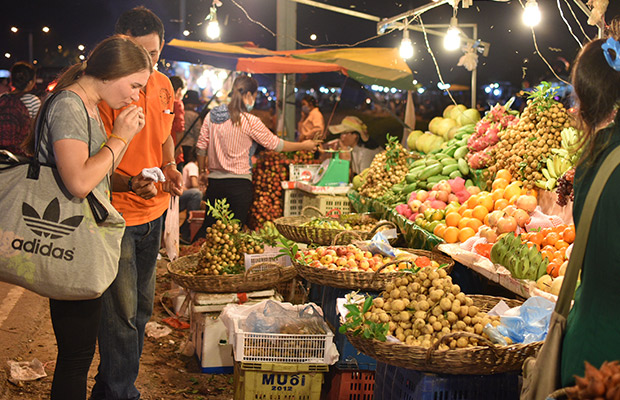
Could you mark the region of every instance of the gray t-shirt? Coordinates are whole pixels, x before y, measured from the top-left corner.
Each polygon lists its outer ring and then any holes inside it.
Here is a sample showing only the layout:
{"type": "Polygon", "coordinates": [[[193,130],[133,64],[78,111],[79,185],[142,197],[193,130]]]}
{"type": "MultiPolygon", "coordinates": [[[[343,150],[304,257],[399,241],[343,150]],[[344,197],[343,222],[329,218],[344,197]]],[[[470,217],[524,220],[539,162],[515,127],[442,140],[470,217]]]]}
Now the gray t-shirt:
{"type": "MultiPolygon", "coordinates": [[[[41,162],[56,164],[53,147],[53,143],[62,139],[77,139],[89,144],[89,121],[90,123],[90,156],[96,154],[107,140],[107,135],[96,119],[88,116],[85,106],[80,97],[76,93],[66,90],[61,92],[54,98],[47,111],[46,119],[42,127],[41,147],[39,158],[41,162]]],[[[96,188],[100,190],[104,195],[109,196],[109,186],[108,179],[106,178],[97,184],[96,188]]]]}

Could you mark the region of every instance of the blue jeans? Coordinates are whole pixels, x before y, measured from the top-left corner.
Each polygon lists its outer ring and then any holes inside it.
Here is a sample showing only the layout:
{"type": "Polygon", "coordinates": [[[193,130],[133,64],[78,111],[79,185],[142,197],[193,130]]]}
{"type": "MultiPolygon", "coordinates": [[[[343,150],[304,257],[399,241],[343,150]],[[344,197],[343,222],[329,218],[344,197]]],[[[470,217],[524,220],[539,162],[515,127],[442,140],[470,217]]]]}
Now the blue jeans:
{"type": "Polygon", "coordinates": [[[100,363],[92,392],[91,399],[122,400],[136,400],[140,398],[140,393],[135,386],[135,381],[138,375],[140,357],[142,352],[146,325],[152,314],[154,299],[156,276],[156,263],[161,241],[162,217],[145,224],[127,227],[122,240],[118,274],[115,280],[103,295],[103,309],[98,338],[99,342],[100,363]]]}
{"type": "Polygon", "coordinates": [[[189,211],[193,211],[200,210],[200,206],[202,199],[202,193],[199,189],[195,188],[185,189],[179,199],[179,212],[185,210],[187,211],[185,220],[179,229],[181,238],[188,242],[192,240],[191,235],[189,223],[189,211]]]}

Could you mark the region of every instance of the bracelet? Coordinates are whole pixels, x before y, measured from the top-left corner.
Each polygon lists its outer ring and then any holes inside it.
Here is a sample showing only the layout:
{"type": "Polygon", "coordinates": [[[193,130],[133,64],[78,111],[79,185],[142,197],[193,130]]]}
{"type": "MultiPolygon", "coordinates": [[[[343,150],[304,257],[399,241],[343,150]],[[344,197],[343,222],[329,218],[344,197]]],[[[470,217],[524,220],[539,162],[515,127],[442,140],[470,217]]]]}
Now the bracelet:
{"type": "Polygon", "coordinates": [[[169,162],[162,167],[161,170],[163,170],[167,167],[171,165],[175,166],[177,165],[175,161],[171,161],[169,162]]]}
{"type": "Polygon", "coordinates": [[[121,140],[126,146],[128,143],[128,141],[124,138],[121,137],[117,135],[112,133],[111,135],[110,133],[110,137],[113,138],[115,138],[121,140]]]}
{"type": "Polygon", "coordinates": [[[111,169],[114,169],[115,161],[115,156],[114,152],[109,145],[105,144],[101,147],[104,148],[106,148],[111,152],[112,156],[112,165],[111,169]]]}
{"type": "Polygon", "coordinates": [[[132,184],[133,176],[131,176],[128,181],[128,185],[129,191],[133,192],[135,193],[133,189],[132,184]]]}

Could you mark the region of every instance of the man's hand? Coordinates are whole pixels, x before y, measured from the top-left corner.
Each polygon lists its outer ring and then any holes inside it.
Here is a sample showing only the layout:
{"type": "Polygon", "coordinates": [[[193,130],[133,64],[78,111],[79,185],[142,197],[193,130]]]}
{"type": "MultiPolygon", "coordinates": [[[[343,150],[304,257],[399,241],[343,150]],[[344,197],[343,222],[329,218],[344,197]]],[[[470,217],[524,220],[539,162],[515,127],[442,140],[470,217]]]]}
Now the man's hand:
{"type": "Polygon", "coordinates": [[[164,191],[176,196],[180,196],[183,192],[183,183],[182,174],[178,171],[174,165],[170,165],[162,170],[167,180],[162,184],[162,188],[164,191]]]}
{"type": "Polygon", "coordinates": [[[157,194],[157,189],[154,181],[150,178],[145,178],[140,174],[133,177],[131,181],[131,188],[134,193],[144,199],[147,200],[156,196],[157,194]]]}

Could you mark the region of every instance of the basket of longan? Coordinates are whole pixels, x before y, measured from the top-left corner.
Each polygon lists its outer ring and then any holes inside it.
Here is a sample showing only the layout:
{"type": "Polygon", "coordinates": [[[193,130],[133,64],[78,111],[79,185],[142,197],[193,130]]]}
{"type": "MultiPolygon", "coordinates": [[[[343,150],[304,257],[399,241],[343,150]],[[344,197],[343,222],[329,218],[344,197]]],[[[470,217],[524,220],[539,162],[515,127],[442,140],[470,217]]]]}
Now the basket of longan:
{"type": "Polygon", "coordinates": [[[346,289],[372,291],[380,291],[385,289],[387,284],[403,274],[410,274],[425,269],[444,269],[448,274],[452,269],[454,262],[450,257],[438,252],[418,249],[395,249],[398,253],[397,257],[384,256],[366,251],[353,244],[345,245],[322,246],[312,249],[298,250],[291,258],[298,274],[311,283],[333,287],[346,289]]]}
{"type": "Polygon", "coordinates": [[[200,248],[199,252],[182,257],[169,263],[167,267],[169,275],[173,281],[181,286],[194,291],[210,293],[236,293],[276,288],[280,283],[292,280],[297,275],[295,267],[291,265],[287,266],[282,263],[281,258],[271,257],[265,257],[265,261],[254,263],[245,269],[245,255],[263,253],[264,247],[259,236],[253,233],[241,232],[239,222],[233,219],[227,204],[217,201],[212,208],[209,204],[210,210],[218,219],[216,223],[206,229],[205,241],[200,248]]]}
{"type": "Polygon", "coordinates": [[[359,313],[350,313],[342,327],[351,343],[357,350],[382,362],[404,368],[434,373],[486,375],[520,370],[526,358],[536,355],[543,342],[535,342],[527,344],[514,343],[507,337],[501,337],[500,344],[492,342],[487,334],[489,325],[495,327],[500,324],[499,317],[486,314],[502,299],[510,308],[522,305],[521,301],[483,295],[465,295],[443,270],[405,275],[389,283],[380,295],[361,306],[359,313]],[[377,332],[381,331],[383,335],[368,335],[367,329],[377,332]],[[385,340],[388,334],[391,340],[385,340]]]}
{"type": "Polygon", "coordinates": [[[333,243],[335,237],[338,235],[338,243],[343,244],[351,243],[352,240],[361,238],[364,240],[370,239],[378,231],[382,229],[393,228],[398,228],[392,222],[379,220],[376,215],[370,214],[354,214],[332,215],[324,216],[318,208],[310,206],[303,208],[301,216],[283,217],[276,219],[274,223],[280,233],[288,239],[300,243],[323,245],[329,245],[333,243]],[[310,211],[316,212],[318,216],[309,216],[310,211]]]}

